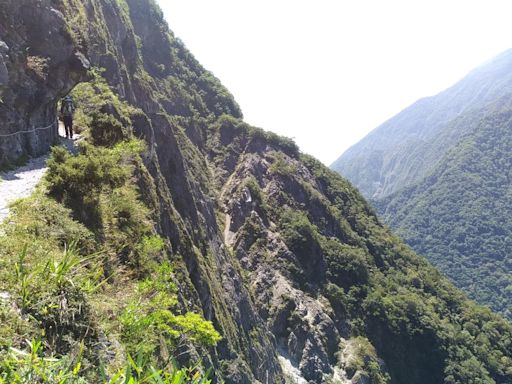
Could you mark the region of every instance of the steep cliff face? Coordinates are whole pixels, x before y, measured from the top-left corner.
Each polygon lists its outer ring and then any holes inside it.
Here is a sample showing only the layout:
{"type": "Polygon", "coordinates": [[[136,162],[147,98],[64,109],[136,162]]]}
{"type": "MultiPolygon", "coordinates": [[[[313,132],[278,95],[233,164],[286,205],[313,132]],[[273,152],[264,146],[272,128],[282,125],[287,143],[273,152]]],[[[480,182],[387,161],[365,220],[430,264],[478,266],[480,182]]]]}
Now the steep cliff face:
{"type": "MultiPolygon", "coordinates": [[[[36,3],[66,22],[66,44],[57,46],[74,61],[80,51],[94,67],[103,68],[102,74],[115,92],[133,108],[122,118],[137,137],[143,137],[148,149],[142,157],[149,173],[136,177],[143,200],[152,211],[156,231],[172,245],[167,256],[175,268],[181,308],[193,309],[211,320],[224,339],[214,348],[204,351],[188,351],[193,357],[202,356],[206,365],[214,366],[217,377],[229,383],[365,383],[468,383],[464,367],[473,364],[481,368],[470,377],[503,384],[511,380],[511,327],[500,318],[468,302],[429,265],[406,248],[381,225],[365,201],[350,184],[309,157],[301,155],[293,142],[244,124],[239,106],[216,78],[204,70],[168,29],[159,10],[152,0],[61,0],[36,3]],[[501,332],[490,332],[482,323],[493,323],[501,332]]],[[[71,71],[75,64],[67,67],[65,87],[45,88],[52,104],[75,83],[85,79],[82,70],[71,71]]],[[[0,6],[0,11],[10,22],[12,4],[8,0],[8,7],[0,6]]],[[[14,98],[5,98],[8,109],[26,113],[18,108],[14,98]]],[[[106,103],[99,112],[104,115],[116,113],[106,103]]],[[[30,76],[29,67],[21,67],[20,74],[30,76]]],[[[97,323],[97,334],[107,333],[97,323]]],[[[115,333],[104,337],[115,339],[115,333]]]]}

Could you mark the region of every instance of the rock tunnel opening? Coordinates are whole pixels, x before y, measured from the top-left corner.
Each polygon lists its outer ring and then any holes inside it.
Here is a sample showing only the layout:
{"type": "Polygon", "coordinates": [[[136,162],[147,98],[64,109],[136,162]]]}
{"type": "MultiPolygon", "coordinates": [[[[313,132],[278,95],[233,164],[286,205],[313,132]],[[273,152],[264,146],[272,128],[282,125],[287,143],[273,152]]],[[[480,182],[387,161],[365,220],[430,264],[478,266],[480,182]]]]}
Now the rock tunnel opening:
{"type": "Polygon", "coordinates": [[[46,88],[32,94],[25,92],[21,89],[16,90],[16,94],[4,89],[4,98],[0,103],[0,168],[7,168],[32,158],[37,158],[48,153],[51,147],[59,143],[62,138],[66,138],[61,110],[63,97],[73,92],[82,82],[78,82],[72,86],[68,92],[64,91],[56,92],[51,89],[51,84],[47,84],[46,88]]]}
{"type": "Polygon", "coordinates": [[[77,82],[69,91],[58,96],[53,103],[53,110],[55,114],[54,122],[57,127],[56,133],[54,137],[56,141],[61,140],[75,140],[79,138],[84,130],[90,125],[90,117],[88,113],[91,109],[91,102],[96,92],[93,79],[87,79],[89,80],[77,82]]]}

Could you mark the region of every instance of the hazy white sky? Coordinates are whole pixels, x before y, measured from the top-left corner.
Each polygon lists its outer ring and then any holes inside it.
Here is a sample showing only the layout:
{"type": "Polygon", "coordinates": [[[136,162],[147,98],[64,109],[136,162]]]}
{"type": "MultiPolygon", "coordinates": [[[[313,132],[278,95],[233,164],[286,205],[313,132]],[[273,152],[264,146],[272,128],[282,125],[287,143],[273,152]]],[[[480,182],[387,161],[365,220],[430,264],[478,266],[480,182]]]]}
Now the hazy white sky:
{"type": "Polygon", "coordinates": [[[302,151],[312,154],[328,165],[371,130],[421,97],[435,94],[453,84],[473,68],[512,46],[512,1],[506,0],[258,0],[158,0],[164,11],[170,27],[205,67],[214,73],[233,94],[241,106],[245,119],[249,123],[295,139],[302,151]]]}

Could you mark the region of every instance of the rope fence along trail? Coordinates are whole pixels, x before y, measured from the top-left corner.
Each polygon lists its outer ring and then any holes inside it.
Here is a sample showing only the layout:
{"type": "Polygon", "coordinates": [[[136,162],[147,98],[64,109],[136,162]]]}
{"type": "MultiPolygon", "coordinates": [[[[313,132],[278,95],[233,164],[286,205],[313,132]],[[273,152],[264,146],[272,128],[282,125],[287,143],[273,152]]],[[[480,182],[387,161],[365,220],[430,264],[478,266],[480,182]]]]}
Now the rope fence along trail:
{"type": "MultiPolygon", "coordinates": [[[[30,160],[28,164],[17,169],[6,173],[2,173],[0,179],[4,179],[0,181],[0,223],[9,215],[9,205],[13,200],[29,196],[46,171],[45,165],[48,155],[30,160]]],[[[57,125],[57,121],[45,127],[39,127],[28,130],[14,132],[9,134],[0,134],[0,138],[5,138],[23,134],[34,133],[38,131],[48,130],[57,125]]]]}
{"type": "Polygon", "coordinates": [[[53,123],[46,127],[41,127],[30,129],[32,130],[19,131],[8,134],[0,134],[0,137],[9,137],[21,134],[33,133],[37,131],[47,130],[53,127],[57,124],[57,121],[54,121],[53,123]]]}

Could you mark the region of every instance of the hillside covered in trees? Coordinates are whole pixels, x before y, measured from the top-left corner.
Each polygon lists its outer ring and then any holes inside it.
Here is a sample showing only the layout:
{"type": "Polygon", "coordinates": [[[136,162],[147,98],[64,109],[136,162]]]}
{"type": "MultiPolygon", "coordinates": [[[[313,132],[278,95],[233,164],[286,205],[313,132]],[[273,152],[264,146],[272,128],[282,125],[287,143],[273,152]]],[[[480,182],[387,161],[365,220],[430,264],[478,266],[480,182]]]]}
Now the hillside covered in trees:
{"type": "Polygon", "coordinates": [[[448,152],[438,166],[422,182],[375,202],[384,219],[419,253],[426,256],[473,298],[512,318],[512,203],[512,159],[510,155],[512,148],[512,98],[507,97],[488,107],[478,120],[478,126],[448,152]]]}
{"type": "MultiPolygon", "coordinates": [[[[0,383],[233,383],[354,383],[427,384],[512,383],[512,326],[500,316],[469,300],[422,257],[418,256],[378,220],[371,207],[350,183],[309,156],[302,154],[293,141],[248,125],[232,96],[211,73],[205,70],[170,31],[158,6],[151,0],[38,0],[6,0],[0,4],[0,35],[9,54],[0,51],[7,75],[2,84],[1,115],[13,122],[16,117],[48,124],[55,120],[57,101],[70,90],[78,106],[76,121],[84,138],[76,155],[54,147],[44,182],[31,198],[14,203],[12,215],[0,227],[0,383]],[[38,91],[49,107],[36,108],[33,89],[38,91]]],[[[2,146],[2,158],[11,158],[19,151],[31,152],[30,141],[12,140],[2,146]]],[[[0,133],[10,132],[11,125],[1,121],[0,133]]],[[[45,148],[48,132],[37,149],[45,148]]]]}
{"type": "Polygon", "coordinates": [[[510,70],[512,59],[512,50],[509,50],[470,72],[466,77],[448,89],[436,95],[419,100],[375,129],[344,153],[330,167],[350,180],[367,198],[380,199],[394,192],[410,186],[423,179],[453,145],[457,143],[465,134],[478,126],[479,116],[472,114],[505,96],[510,95],[512,88],[512,74],[510,70]]]}
{"type": "Polygon", "coordinates": [[[343,172],[370,198],[383,219],[417,252],[426,257],[472,298],[512,318],[512,264],[509,257],[512,253],[511,180],[512,123],[511,119],[512,97],[512,85],[510,81],[510,69],[512,65],[512,51],[507,51],[469,74],[466,78],[441,94],[418,102],[391,119],[341,157],[333,167],[343,172]],[[378,156],[380,164],[389,164],[380,168],[382,174],[376,180],[363,174],[355,175],[347,167],[361,166],[352,156],[361,156],[369,159],[378,156]],[[384,135],[390,147],[376,149],[370,144],[384,135]],[[379,186],[378,190],[368,185],[379,186]]]}

